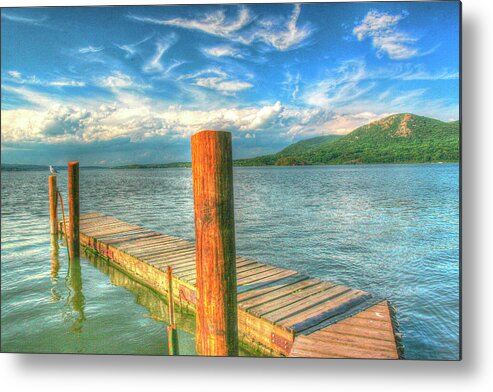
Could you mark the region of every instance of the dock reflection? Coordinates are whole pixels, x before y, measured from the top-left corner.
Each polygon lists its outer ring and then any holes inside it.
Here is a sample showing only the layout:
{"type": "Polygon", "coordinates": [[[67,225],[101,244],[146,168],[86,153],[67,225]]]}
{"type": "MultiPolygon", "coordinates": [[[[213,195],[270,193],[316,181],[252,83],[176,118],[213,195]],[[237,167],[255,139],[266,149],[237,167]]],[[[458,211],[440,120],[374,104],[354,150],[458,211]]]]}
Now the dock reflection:
{"type": "MultiPolygon", "coordinates": [[[[122,287],[134,294],[136,303],[144,307],[149,312],[145,316],[153,319],[161,323],[168,324],[170,323],[168,308],[168,300],[149,288],[137,282],[113,266],[107,261],[89,252],[84,252],[84,258],[86,259],[99,270],[104,273],[109,277],[112,284],[122,287]]],[[[178,331],[174,331],[180,344],[180,351],[179,355],[196,355],[195,346],[195,314],[192,312],[183,308],[177,308],[175,311],[175,323],[178,331]]],[[[168,336],[163,336],[163,340],[167,340],[168,336]]],[[[172,353],[168,352],[163,354],[169,355],[172,353]]]]}

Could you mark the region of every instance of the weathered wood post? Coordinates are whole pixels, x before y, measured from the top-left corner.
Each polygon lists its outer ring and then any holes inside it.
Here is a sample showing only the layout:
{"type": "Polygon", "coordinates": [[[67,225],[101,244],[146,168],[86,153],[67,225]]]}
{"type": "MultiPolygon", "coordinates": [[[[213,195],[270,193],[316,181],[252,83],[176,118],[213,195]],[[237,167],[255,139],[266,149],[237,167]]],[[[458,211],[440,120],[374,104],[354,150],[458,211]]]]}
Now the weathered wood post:
{"type": "Polygon", "coordinates": [[[59,254],[59,248],[58,237],[52,234],[51,239],[51,280],[54,284],[58,279],[58,274],[60,269],[59,254]]]}
{"type": "Polygon", "coordinates": [[[48,178],[49,200],[50,208],[50,232],[53,236],[58,234],[58,225],[57,202],[57,179],[55,175],[50,175],[48,178]]]}
{"type": "Polygon", "coordinates": [[[80,215],[79,204],[79,162],[68,162],[68,195],[69,217],[69,229],[68,238],[70,257],[78,257],[80,253],[79,224],[80,215]]]}
{"type": "Polygon", "coordinates": [[[231,133],[216,131],[201,131],[191,137],[196,243],[196,291],[197,295],[196,330],[196,345],[198,354],[210,356],[238,356],[238,325],[236,280],[234,208],[231,133]]]}
{"type": "Polygon", "coordinates": [[[175,322],[174,305],[173,283],[172,278],[172,267],[168,265],[167,270],[168,294],[169,303],[168,301],[169,325],[167,326],[168,340],[168,347],[169,355],[178,355],[178,341],[177,330],[175,322]]]}

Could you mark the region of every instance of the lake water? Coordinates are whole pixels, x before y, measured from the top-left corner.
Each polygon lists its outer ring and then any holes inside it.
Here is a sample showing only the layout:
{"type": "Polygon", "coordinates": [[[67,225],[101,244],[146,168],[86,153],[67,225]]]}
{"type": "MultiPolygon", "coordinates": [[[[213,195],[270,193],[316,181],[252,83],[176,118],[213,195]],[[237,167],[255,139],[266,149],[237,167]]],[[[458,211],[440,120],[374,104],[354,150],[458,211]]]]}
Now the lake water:
{"type": "MultiPolygon", "coordinates": [[[[372,165],[348,166],[234,168],[237,254],[267,263],[300,271],[319,278],[347,285],[389,298],[396,309],[405,348],[405,357],[416,359],[457,359],[459,354],[459,167],[456,163],[430,165],[372,165]]],[[[60,242],[52,241],[49,231],[49,212],[47,192],[47,172],[2,172],[1,251],[1,347],[3,351],[143,354],[163,355],[167,353],[166,320],[167,305],[157,294],[138,284],[100,259],[82,254],[80,265],[68,266],[66,250],[60,242]]],[[[111,215],[132,223],[190,240],[194,240],[193,201],[190,169],[88,170],[80,172],[81,212],[93,210],[111,215]]],[[[178,318],[180,354],[194,355],[194,315],[179,313],[178,318]]],[[[66,171],[59,174],[59,187],[66,203],[66,171]]]]}

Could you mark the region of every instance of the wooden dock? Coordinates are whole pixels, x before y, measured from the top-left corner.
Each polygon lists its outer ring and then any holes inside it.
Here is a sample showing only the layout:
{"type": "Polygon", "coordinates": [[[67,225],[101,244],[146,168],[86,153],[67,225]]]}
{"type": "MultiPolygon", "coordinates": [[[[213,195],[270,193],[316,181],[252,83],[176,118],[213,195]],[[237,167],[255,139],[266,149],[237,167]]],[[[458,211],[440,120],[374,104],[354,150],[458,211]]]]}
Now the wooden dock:
{"type": "MultiPolygon", "coordinates": [[[[398,359],[399,354],[388,302],[363,291],[309,277],[295,271],[272,266],[242,257],[236,257],[239,340],[243,343],[270,356],[348,358],[398,359]]],[[[171,265],[173,272],[173,299],[178,306],[195,309],[196,299],[196,256],[194,243],[137,226],[97,212],[93,212],[80,215],[80,244],[106,258],[113,264],[133,278],[167,297],[167,268],[171,265]]],[[[59,228],[64,234],[67,226],[60,222],[59,228]]]]}

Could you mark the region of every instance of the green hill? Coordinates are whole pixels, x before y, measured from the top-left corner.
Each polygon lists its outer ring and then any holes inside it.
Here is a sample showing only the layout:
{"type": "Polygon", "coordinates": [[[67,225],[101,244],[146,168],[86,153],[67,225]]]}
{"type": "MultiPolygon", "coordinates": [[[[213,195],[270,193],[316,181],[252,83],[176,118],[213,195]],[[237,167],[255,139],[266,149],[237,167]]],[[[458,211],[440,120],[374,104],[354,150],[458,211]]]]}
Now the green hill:
{"type": "Polygon", "coordinates": [[[459,121],[443,122],[435,119],[409,114],[396,114],[360,127],[343,137],[332,135],[304,140],[289,146],[277,154],[244,160],[235,161],[239,166],[276,165],[333,164],[395,163],[451,162],[459,160],[459,121]]]}
{"type": "Polygon", "coordinates": [[[285,166],[292,165],[297,165],[310,164],[310,162],[305,160],[305,158],[301,158],[302,155],[306,155],[309,151],[326,146],[336,140],[343,136],[338,135],[326,135],[302,140],[288,146],[279,152],[274,154],[247,159],[234,160],[234,166],[252,166],[275,165],[285,166]]]}

